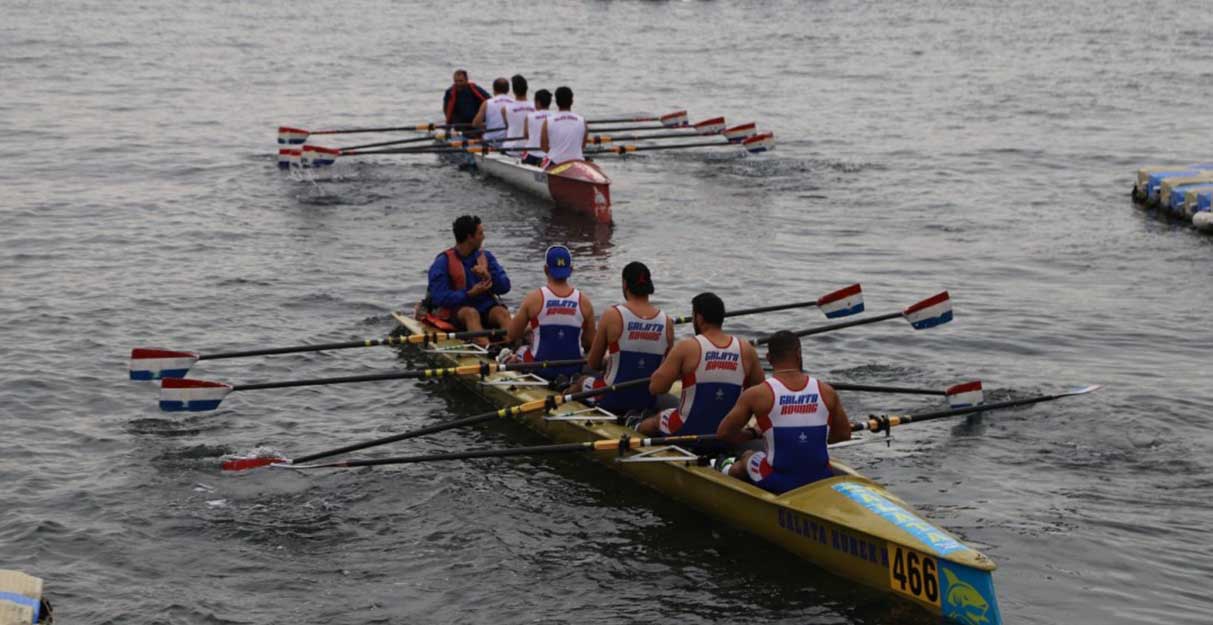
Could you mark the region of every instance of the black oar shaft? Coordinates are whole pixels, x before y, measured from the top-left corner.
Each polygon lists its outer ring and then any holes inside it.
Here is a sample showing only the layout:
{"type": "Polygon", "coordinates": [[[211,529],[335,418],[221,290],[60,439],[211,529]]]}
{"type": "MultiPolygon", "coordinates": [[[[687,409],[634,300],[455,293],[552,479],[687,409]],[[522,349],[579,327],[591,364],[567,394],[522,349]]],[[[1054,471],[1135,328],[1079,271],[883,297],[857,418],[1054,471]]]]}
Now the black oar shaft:
{"type": "Polygon", "coordinates": [[[991,410],[1021,406],[1054,400],[1074,395],[1077,393],[1060,393],[1062,394],[1047,395],[978,405],[947,410],[938,411],[916,415],[872,417],[865,421],[852,423],[852,431],[868,430],[874,431],[881,431],[891,426],[901,425],[982,412],[991,410]]]}
{"type": "Polygon", "coordinates": [[[649,383],[648,377],[566,395],[555,395],[539,400],[442,423],[394,435],[311,454],[292,460],[293,463],[301,463],[368,448],[461,427],[541,409],[551,409],[563,403],[603,394],[630,387],[649,383]]]}
{"type": "MultiPolygon", "coordinates": [[[[811,301],[783,304],[730,311],[726,312],[724,317],[731,317],[763,313],[798,308],[814,307],[818,305],[816,299],[811,301]]],[[[693,315],[687,315],[672,318],[674,323],[678,324],[687,323],[693,320],[693,315]]]]}
{"type": "Polygon", "coordinates": [[[432,138],[428,136],[416,137],[406,139],[364,144],[339,148],[342,152],[347,151],[386,146],[432,141],[432,138]]]}
{"type": "Polygon", "coordinates": [[[868,392],[933,395],[943,396],[947,395],[947,391],[941,390],[918,388],[885,386],[830,382],[829,384],[836,390],[868,392]]]}
{"type": "Polygon", "coordinates": [[[448,377],[454,375],[487,375],[500,371],[513,371],[571,366],[584,364],[585,359],[569,359],[567,360],[522,362],[518,363],[500,364],[486,362],[477,365],[392,372],[361,375],[246,384],[233,386],[233,391],[259,390],[305,386],[328,385],[390,380],[448,377]]]}
{"type": "MultiPolygon", "coordinates": [[[[798,337],[808,336],[846,328],[870,324],[904,316],[902,312],[894,312],[866,318],[832,324],[795,332],[794,335],[798,337]]],[[[769,341],[770,336],[757,339],[754,344],[763,344],[769,341]]]]}
{"type": "Polygon", "coordinates": [[[370,338],[344,342],[259,349],[200,355],[197,360],[209,360],[285,354],[353,348],[371,347],[382,345],[392,346],[410,344],[420,342],[434,342],[438,340],[503,336],[507,331],[503,329],[489,329],[491,330],[470,331],[453,333],[454,337],[450,333],[434,332],[421,335],[422,340],[413,340],[413,336],[392,336],[377,338],[370,338]]]}

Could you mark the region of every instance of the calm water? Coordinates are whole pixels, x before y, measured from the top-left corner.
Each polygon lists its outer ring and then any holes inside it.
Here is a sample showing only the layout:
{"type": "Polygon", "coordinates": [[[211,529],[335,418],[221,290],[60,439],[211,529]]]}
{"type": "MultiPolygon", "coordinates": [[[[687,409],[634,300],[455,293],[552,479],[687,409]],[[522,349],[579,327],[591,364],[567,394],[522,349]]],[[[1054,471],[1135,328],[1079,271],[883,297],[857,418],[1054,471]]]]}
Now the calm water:
{"type": "MultiPolygon", "coordinates": [[[[368,472],[220,474],[218,457],[264,445],[298,453],[485,409],[448,386],[402,383],[235,394],[215,413],[179,417],[158,412],[154,389],[125,382],[128,349],[145,344],[208,351],[379,336],[392,329],[389,311],[413,303],[456,214],[478,213],[520,293],[539,284],[541,250],[558,241],[574,248],[580,285],[603,307],[617,298],[619,269],[638,258],[652,267],[661,306],[683,312],[693,294],[711,288],[736,307],[803,299],[861,280],[870,312],[891,312],[946,287],[954,296],[957,322],[925,334],[887,323],[806,340],[812,370],[831,379],[937,387],[979,376],[994,399],[1102,382],[1100,394],[969,419],[906,427],[891,447],[861,446],[840,455],[994,559],[1002,612],[1011,623],[1208,623],[1210,485],[1211,239],[1136,210],[1126,197],[1137,165],[1209,159],[1213,122],[1213,16],[1204,2],[965,2],[555,3],[547,11],[505,3],[245,3],[5,2],[0,30],[0,130],[9,159],[0,177],[0,564],[42,575],[65,623],[667,622],[898,623],[928,620],[879,593],[853,587],[578,458],[465,462],[368,472]],[[323,182],[281,175],[271,159],[275,125],[331,126],[421,122],[435,117],[454,66],[483,84],[521,70],[536,87],[573,86],[579,110],[594,115],[689,108],[693,119],[718,115],[775,130],[781,146],[771,155],[664,153],[603,163],[614,179],[616,227],[595,232],[500,184],[476,181],[428,156],[349,163],[323,182]]],[[[408,366],[386,348],[200,364],[194,375],[233,382],[354,374],[408,366]]],[[[538,438],[509,423],[402,443],[399,453],[536,443],[538,438]]],[[[924,399],[848,394],[850,414],[936,408],[924,399]]],[[[748,318],[728,326],[745,335],[820,323],[813,312],[748,318]]]]}

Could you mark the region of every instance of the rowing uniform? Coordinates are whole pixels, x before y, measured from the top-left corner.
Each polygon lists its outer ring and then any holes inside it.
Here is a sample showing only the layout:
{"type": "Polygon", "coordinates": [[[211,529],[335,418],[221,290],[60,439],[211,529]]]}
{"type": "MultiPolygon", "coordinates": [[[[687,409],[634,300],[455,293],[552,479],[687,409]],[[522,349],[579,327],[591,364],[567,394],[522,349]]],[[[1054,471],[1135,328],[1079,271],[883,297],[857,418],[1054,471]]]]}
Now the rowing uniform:
{"type": "Polygon", "coordinates": [[[486,131],[483,136],[485,141],[496,144],[506,137],[506,122],[502,114],[504,108],[516,101],[508,93],[494,96],[487,101],[484,122],[484,127],[486,131]]]}
{"type": "Polygon", "coordinates": [[[533,103],[525,100],[519,101],[514,99],[506,108],[506,118],[507,134],[504,146],[508,148],[519,148],[527,146],[523,136],[524,122],[529,114],[535,111],[533,103]]]}
{"type": "MultiPolygon", "coordinates": [[[[524,362],[579,359],[583,357],[581,340],[585,318],[581,306],[581,294],[575,287],[569,294],[561,296],[545,286],[540,288],[542,299],[540,311],[530,319],[529,326],[532,332],[531,344],[520,349],[519,354],[524,362]]],[[[561,375],[572,376],[581,371],[581,364],[572,366],[535,369],[534,373],[552,381],[561,375]]]]}
{"type": "Polygon", "coordinates": [[[781,493],[833,475],[829,466],[828,443],[830,411],[821,397],[818,381],[810,376],[800,389],[792,389],[773,376],[764,382],[773,394],[772,408],[767,414],[757,415],[756,422],[765,442],[765,451],[752,454],[746,467],[750,479],[758,486],[774,493],[781,493]]]}
{"type": "Polygon", "coordinates": [[[528,164],[537,165],[541,163],[547,154],[541,150],[540,133],[545,120],[548,119],[552,112],[546,108],[542,110],[535,110],[527,115],[526,129],[529,134],[529,138],[522,144],[526,147],[524,161],[528,164]]]}
{"type": "MultiPolygon", "coordinates": [[[[622,305],[615,305],[615,309],[621,316],[623,330],[618,339],[609,343],[605,363],[605,370],[603,376],[589,378],[583,384],[584,391],[629,381],[650,377],[657,369],[671,345],[667,329],[671,321],[665,313],[659,310],[651,317],[641,317],[622,305]]],[[[647,386],[640,385],[601,395],[594,403],[601,408],[617,414],[623,414],[632,410],[646,410],[652,407],[656,399],[649,391],[647,386]]]]}
{"type": "Polygon", "coordinates": [[[586,133],[586,125],[584,119],[579,115],[570,111],[558,111],[547,119],[547,127],[549,148],[547,156],[552,164],[560,164],[566,162],[578,160],[584,160],[583,145],[586,133]]]}
{"type": "Polygon", "coordinates": [[[717,346],[702,334],[695,337],[699,347],[699,361],[693,373],[683,376],[681,397],[679,407],[663,411],[660,416],[660,431],[665,434],[694,435],[714,434],[723,418],[733,407],[743,389],[745,377],[740,340],[733,336],[726,346],[717,346]]]}

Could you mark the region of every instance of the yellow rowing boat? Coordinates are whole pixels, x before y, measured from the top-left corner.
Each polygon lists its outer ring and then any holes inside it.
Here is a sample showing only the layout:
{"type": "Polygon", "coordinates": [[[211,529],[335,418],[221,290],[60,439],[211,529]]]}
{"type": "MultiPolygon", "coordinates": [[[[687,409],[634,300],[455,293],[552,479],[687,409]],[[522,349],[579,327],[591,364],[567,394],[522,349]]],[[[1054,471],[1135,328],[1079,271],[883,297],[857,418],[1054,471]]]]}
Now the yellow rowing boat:
{"type": "MultiPolygon", "coordinates": [[[[971,625],[998,625],[1002,623],[992,580],[993,561],[927,520],[902,500],[838,460],[830,461],[835,476],[777,496],[700,464],[693,454],[674,446],[646,450],[596,456],[598,460],[634,480],[767,541],[830,572],[909,600],[949,621],[971,625]]],[[[549,413],[520,414],[519,420],[557,443],[619,440],[623,435],[638,436],[636,431],[616,423],[615,418],[572,401],[549,413]]],[[[554,393],[522,372],[501,372],[483,378],[461,377],[456,379],[487,400],[504,407],[542,399],[554,393]]],[[[492,359],[461,340],[442,340],[427,347],[438,367],[476,365],[492,359]]],[[[434,328],[404,314],[394,313],[404,335],[434,332],[434,328]]]]}

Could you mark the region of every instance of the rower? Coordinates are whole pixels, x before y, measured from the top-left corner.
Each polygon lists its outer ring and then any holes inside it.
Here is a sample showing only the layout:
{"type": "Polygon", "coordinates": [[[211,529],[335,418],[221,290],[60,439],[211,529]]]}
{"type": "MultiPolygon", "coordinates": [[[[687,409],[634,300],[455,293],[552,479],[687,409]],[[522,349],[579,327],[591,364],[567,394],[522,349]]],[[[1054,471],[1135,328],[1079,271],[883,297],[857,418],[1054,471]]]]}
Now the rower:
{"type": "MultiPolygon", "coordinates": [[[[654,289],[649,269],[642,262],[632,262],[624,267],[622,274],[622,287],[625,303],[610,308],[602,315],[586,362],[591,369],[603,371],[602,376],[585,376],[571,392],[593,389],[652,376],[673,344],[674,324],[668,316],[648,300],[654,289]]],[[[590,401],[599,407],[622,416],[630,411],[644,411],[652,408],[656,399],[645,386],[638,386],[608,393],[590,401]]]]}
{"type": "Polygon", "coordinates": [[[506,138],[503,144],[504,148],[522,148],[526,146],[525,131],[525,123],[528,115],[535,110],[534,105],[527,99],[528,83],[522,75],[518,74],[511,78],[513,93],[513,100],[508,103],[505,109],[504,115],[506,127],[506,138]]]}
{"type": "Polygon", "coordinates": [[[573,92],[568,86],[561,86],[556,89],[555,96],[558,112],[548,117],[542,127],[540,137],[540,146],[552,164],[557,165],[571,161],[585,161],[583,149],[588,140],[588,129],[582,116],[572,112],[573,92]]]}
{"type": "Polygon", "coordinates": [[[543,123],[549,116],[552,97],[551,92],[545,89],[540,89],[535,93],[534,104],[535,110],[527,115],[524,125],[524,150],[522,160],[525,165],[541,166],[547,154],[540,149],[540,133],[543,123]]]}
{"type": "Polygon", "coordinates": [[[473,120],[473,125],[482,132],[484,140],[489,143],[498,144],[506,135],[506,126],[504,116],[505,107],[514,99],[509,95],[510,85],[508,80],[502,77],[494,80],[493,85],[493,96],[481,103],[480,109],[473,120]]]}
{"type": "Polygon", "coordinates": [[[675,381],[682,379],[681,398],[678,407],[665,410],[644,420],[636,428],[644,435],[686,435],[715,433],[722,419],[729,412],[744,389],[763,382],[763,372],[755,348],[748,342],[725,333],[721,330],[726,308],[721,299],[713,293],[702,293],[692,298],[692,313],[695,336],[683,339],[676,344],[653,375],[649,387],[650,393],[656,396],[668,392],[675,381]]]}
{"type": "Polygon", "coordinates": [[[463,69],[456,69],[453,76],[453,85],[446,90],[443,99],[443,107],[446,123],[459,126],[469,126],[474,120],[482,102],[489,98],[488,92],[469,80],[467,71],[463,69]]]}
{"type": "MultiPolygon", "coordinates": [[[[501,302],[498,296],[508,293],[511,287],[509,278],[492,253],[482,248],[485,237],[484,227],[478,216],[462,215],[452,223],[456,245],[437,255],[428,272],[428,291],[422,307],[430,310],[422,319],[446,330],[459,329],[477,331],[486,328],[506,328],[510,320],[508,309],[501,302]],[[469,275],[477,280],[469,286],[469,275]]],[[[488,338],[480,337],[475,341],[483,346],[488,346],[488,338]]]]}
{"type": "Polygon", "coordinates": [[[804,374],[800,340],[794,333],[785,330],[774,334],[768,344],[768,361],[775,371],[764,383],[747,389],[716,430],[719,439],[727,444],[740,445],[751,440],[763,440],[765,451],[746,451],[738,462],[724,462],[721,470],[730,476],[749,481],[766,490],[778,494],[833,475],[829,465],[828,444],[851,439],[851,424],[836,392],[829,384],[804,374]],[[757,427],[745,427],[752,416],[756,419],[757,427]]]}
{"type": "MultiPolygon", "coordinates": [[[[570,360],[582,358],[585,349],[589,349],[596,332],[592,305],[589,298],[568,282],[573,269],[571,254],[568,248],[562,245],[553,245],[546,250],[544,272],[547,278],[546,285],[528,294],[523,300],[508,326],[507,342],[513,343],[522,339],[527,330],[532,331],[529,345],[522,347],[512,358],[517,361],[528,362],[548,360],[570,360]]],[[[549,380],[577,375],[582,366],[572,366],[535,369],[535,373],[549,380]]]]}

